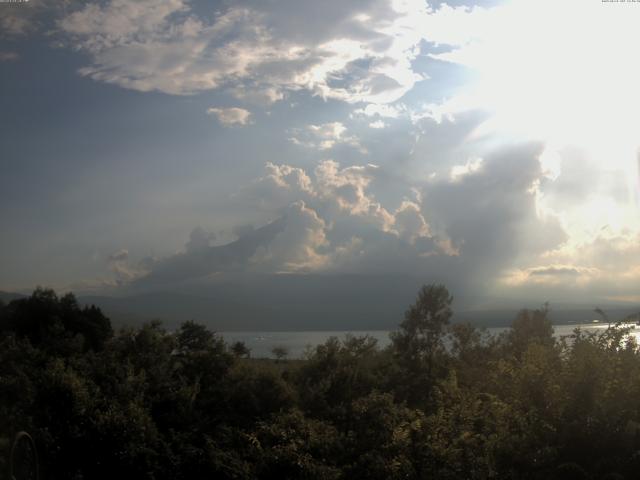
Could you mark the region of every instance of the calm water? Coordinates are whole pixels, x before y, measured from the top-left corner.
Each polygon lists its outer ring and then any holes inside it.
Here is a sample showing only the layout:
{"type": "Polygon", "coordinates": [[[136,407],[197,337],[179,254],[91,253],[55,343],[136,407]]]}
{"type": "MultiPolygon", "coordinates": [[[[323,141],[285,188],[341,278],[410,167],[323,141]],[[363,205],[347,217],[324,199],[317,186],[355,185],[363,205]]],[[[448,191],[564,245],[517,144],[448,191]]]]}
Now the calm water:
{"type": "MultiPolygon", "coordinates": [[[[356,336],[370,335],[378,340],[378,347],[386,347],[390,342],[388,330],[379,330],[377,331],[319,331],[297,332],[220,332],[228,343],[242,340],[251,350],[252,358],[272,357],[271,349],[277,346],[282,346],[288,349],[290,358],[301,358],[307,348],[312,348],[325,342],[329,337],[334,336],[342,339],[349,333],[356,336]]],[[[555,335],[559,337],[572,334],[573,330],[578,327],[584,330],[597,331],[607,328],[607,324],[572,324],[570,325],[554,325],[555,335]]],[[[507,328],[486,328],[487,332],[494,335],[503,332],[507,328]]],[[[632,332],[635,337],[640,340],[640,326],[632,332]]]]}

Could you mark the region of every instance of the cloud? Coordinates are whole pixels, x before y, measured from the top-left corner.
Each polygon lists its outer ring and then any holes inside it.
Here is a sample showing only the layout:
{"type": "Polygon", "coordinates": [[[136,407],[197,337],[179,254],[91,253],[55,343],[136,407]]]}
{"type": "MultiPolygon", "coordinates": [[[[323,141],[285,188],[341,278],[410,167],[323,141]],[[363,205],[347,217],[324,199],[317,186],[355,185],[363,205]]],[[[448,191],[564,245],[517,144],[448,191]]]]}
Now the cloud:
{"type": "Polygon", "coordinates": [[[361,108],[354,110],[353,115],[362,115],[368,117],[374,117],[376,116],[384,118],[398,118],[407,108],[401,105],[397,106],[393,105],[377,104],[370,103],[363,108],[361,108]]]}
{"type": "Polygon", "coordinates": [[[336,205],[340,211],[360,218],[384,231],[390,230],[394,220],[391,214],[375,198],[368,188],[373,180],[379,174],[379,167],[371,164],[360,166],[352,166],[341,169],[338,163],[331,160],[327,160],[320,163],[314,170],[316,181],[316,196],[325,201],[336,205]]]}
{"type": "Polygon", "coordinates": [[[604,228],[596,238],[581,241],[573,238],[535,258],[529,259],[528,265],[508,270],[501,281],[505,287],[519,294],[523,293],[563,302],[568,298],[588,300],[592,302],[598,300],[620,300],[633,298],[637,293],[637,286],[640,282],[640,235],[636,232],[616,233],[604,228]]]}
{"type": "Polygon", "coordinates": [[[216,239],[216,234],[212,232],[209,232],[202,228],[203,227],[198,226],[192,230],[188,241],[185,246],[186,252],[196,252],[210,247],[212,242],[216,239]]]}
{"type": "Polygon", "coordinates": [[[450,179],[453,181],[457,181],[461,179],[465,176],[476,172],[482,168],[483,162],[484,161],[480,158],[468,160],[464,165],[455,165],[451,168],[450,175],[450,179]]]}
{"type": "Polygon", "coordinates": [[[529,276],[575,276],[582,275],[580,269],[575,267],[569,266],[548,266],[546,267],[536,267],[529,270],[529,276]]]}
{"type": "Polygon", "coordinates": [[[263,106],[267,106],[284,99],[285,95],[284,91],[278,87],[272,86],[258,86],[250,83],[248,84],[242,84],[229,88],[229,91],[233,97],[246,103],[248,103],[263,106]]]}
{"type": "Polygon", "coordinates": [[[441,260],[459,254],[444,232],[437,236],[433,234],[419,202],[411,199],[416,194],[409,185],[405,185],[407,196],[395,207],[384,206],[376,197],[372,190],[374,185],[388,174],[375,165],[356,165],[343,168],[334,160],[326,160],[319,163],[311,173],[301,168],[284,165],[267,164],[267,174],[242,191],[241,196],[268,213],[284,215],[288,207],[302,200],[305,210],[314,211],[325,233],[312,235],[318,241],[314,243],[314,261],[306,264],[309,271],[323,272],[384,274],[389,273],[408,273],[414,275],[424,275],[435,280],[442,269],[436,266],[435,257],[441,260]]]}
{"type": "Polygon", "coordinates": [[[267,174],[253,182],[248,188],[243,189],[242,194],[265,211],[280,212],[288,205],[300,200],[327,214],[342,214],[358,218],[363,222],[385,231],[390,230],[393,223],[393,217],[367,189],[380,172],[376,165],[360,165],[343,168],[334,160],[325,160],[318,164],[311,175],[301,168],[285,165],[266,164],[267,174]]]}
{"type": "Polygon", "coordinates": [[[122,249],[117,251],[110,255],[109,254],[108,260],[114,262],[122,261],[126,261],[129,257],[129,253],[127,249],[122,249]]]}
{"type": "Polygon", "coordinates": [[[243,225],[238,225],[233,227],[232,232],[237,238],[241,238],[252,233],[255,229],[253,225],[247,224],[243,225]]]}
{"type": "Polygon", "coordinates": [[[404,200],[394,213],[394,225],[401,238],[405,238],[410,243],[414,243],[419,237],[430,237],[430,232],[427,222],[422,213],[418,204],[409,200],[404,200]]]}
{"type": "Polygon", "coordinates": [[[322,270],[329,260],[328,255],[321,253],[321,249],[328,244],[325,233],[327,226],[324,220],[319,217],[316,211],[307,207],[303,201],[297,201],[288,206],[284,215],[284,229],[276,235],[270,243],[259,248],[249,261],[260,270],[293,272],[310,271],[322,270]]]}
{"type": "Polygon", "coordinates": [[[8,15],[6,16],[0,17],[0,29],[4,36],[13,35],[22,35],[29,31],[31,27],[29,22],[26,18],[15,15],[8,15]]]}
{"type": "Polygon", "coordinates": [[[33,33],[44,26],[48,19],[58,17],[64,13],[69,4],[73,0],[64,0],[57,2],[51,2],[47,0],[29,0],[20,3],[16,2],[2,2],[0,5],[0,38],[12,41],[20,40],[28,35],[33,33]]]}
{"type": "MultiPolygon", "coordinates": [[[[165,31],[171,25],[169,17],[188,10],[187,4],[181,0],[161,0],[157,1],[143,0],[136,2],[127,2],[123,0],[114,0],[104,3],[87,3],[83,7],[71,13],[59,22],[60,28],[70,34],[85,38],[82,47],[94,52],[117,46],[133,44],[137,39],[141,40],[150,38],[165,31]]],[[[191,32],[185,29],[181,34],[196,33],[198,30],[197,25],[189,24],[192,28],[191,32]]],[[[182,19],[180,24],[183,28],[192,18],[182,19]]]]}
{"type": "Polygon", "coordinates": [[[246,199],[252,205],[264,211],[281,213],[282,208],[300,199],[307,201],[316,195],[312,180],[304,169],[287,165],[279,165],[267,162],[265,166],[266,174],[255,180],[248,186],[241,189],[239,193],[240,200],[246,199]]]}
{"type": "Polygon", "coordinates": [[[58,23],[60,30],[69,36],[76,47],[89,53],[93,60],[91,65],[81,68],[78,72],[95,80],[116,84],[122,87],[142,91],[159,91],[171,94],[187,94],[218,88],[229,78],[248,76],[247,69],[256,59],[268,54],[267,48],[260,46],[266,32],[258,26],[258,16],[245,9],[231,9],[211,23],[206,23],[190,12],[188,4],[182,0],[142,0],[138,2],[126,2],[122,0],[113,0],[102,4],[90,3],[63,18],[58,23]],[[233,41],[223,41],[232,36],[233,41]]]}
{"type": "MultiPolygon", "coordinates": [[[[130,279],[129,285],[133,288],[147,288],[204,278],[211,275],[235,272],[274,273],[364,272],[373,271],[384,273],[394,264],[394,259],[401,260],[396,271],[400,271],[415,259],[420,260],[422,255],[438,253],[448,255],[431,235],[426,219],[422,216],[417,203],[407,199],[392,210],[385,208],[369,190],[371,184],[380,174],[379,169],[372,165],[341,167],[336,161],[321,161],[310,175],[303,168],[267,163],[266,174],[239,192],[235,202],[246,202],[260,208],[269,217],[277,219],[259,228],[244,227],[236,231],[237,240],[223,245],[213,245],[214,236],[200,227],[195,228],[181,251],[139,266],[139,270],[146,272],[130,279]]],[[[117,273],[121,274],[128,256],[123,252],[118,252],[112,256],[118,267],[117,273]]]]}
{"type": "Polygon", "coordinates": [[[459,252],[457,260],[450,265],[452,276],[460,278],[464,277],[479,292],[496,284],[504,272],[519,262],[531,261],[546,253],[563,245],[568,238],[558,218],[541,216],[537,208],[535,187],[543,173],[539,159],[543,147],[538,144],[528,144],[502,149],[486,155],[478,168],[465,168],[464,174],[445,179],[434,179],[422,189],[422,210],[434,235],[444,234],[459,252]]]}
{"type": "Polygon", "coordinates": [[[255,182],[242,194],[263,209],[274,213],[281,212],[282,206],[303,199],[306,207],[314,210],[327,226],[325,236],[328,242],[323,251],[331,256],[322,266],[326,270],[361,272],[406,272],[439,280],[476,291],[485,291],[499,280],[504,271],[521,261],[531,261],[560,246],[568,239],[557,217],[541,216],[537,208],[535,187],[544,175],[539,159],[542,148],[538,143],[496,151],[486,155],[482,161],[473,160],[454,176],[404,184],[405,198],[395,206],[385,205],[376,198],[373,187],[380,178],[385,178],[385,170],[373,165],[361,165],[342,168],[337,162],[329,160],[320,162],[311,174],[299,167],[267,165],[268,174],[255,182]]]}
{"type": "Polygon", "coordinates": [[[380,120],[373,122],[369,123],[369,127],[375,129],[382,129],[387,127],[387,124],[381,120],[380,120]]]}
{"type": "Polygon", "coordinates": [[[318,125],[309,125],[303,129],[295,128],[291,130],[291,134],[290,141],[297,145],[307,148],[315,149],[323,151],[331,149],[339,145],[347,145],[357,149],[362,153],[367,153],[366,149],[362,147],[357,137],[346,134],[347,129],[342,122],[332,122],[318,125]]]}
{"type": "Polygon", "coordinates": [[[209,242],[211,236],[198,227],[193,231],[184,251],[158,259],[153,259],[147,262],[147,272],[129,281],[129,286],[133,288],[149,288],[169,285],[185,281],[204,278],[210,275],[223,272],[244,271],[248,269],[250,260],[259,248],[270,245],[275,237],[285,228],[285,220],[281,218],[253,231],[230,243],[218,246],[212,246],[209,242]]]}
{"type": "MultiPolygon", "coordinates": [[[[121,249],[108,256],[108,264],[111,271],[115,276],[115,285],[126,285],[145,274],[144,264],[132,265],[129,260],[129,251],[126,249],[121,249]]],[[[109,281],[104,285],[109,287],[109,281]]]]}
{"type": "Polygon", "coordinates": [[[219,122],[223,125],[228,127],[235,126],[245,126],[251,123],[251,112],[242,108],[235,107],[227,108],[220,108],[212,107],[207,110],[207,114],[216,116],[219,122]]]}
{"type": "Polygon", "coordinates": [[[171,94],[188,94],[225,87],[238,98],[270,103],[284,98],[285,92],[308,91],[315,95],[349,102],[390,103],[400,98],[425,76],[413,71],[412,61],[417,58],[424,35],[419,22],[431,13],[424,2],[370,0],[323,3],[322,8],[306,3],[288,1],[268,5],[263,2],[240,1],[210,16],[198,15],[186,0],[137,1],[111,0],[106,2],[84,4],[58,21],[59,31],[69,39],[68,43],[90,54],[91,64],[80,69],[80,74],[102,81],[141,91],[155,90],[171,94]]]}
{"type": "MultiPolygon", "coordinates": [[[[264,175],[238,191],[233,202],[260,213],[260,218],[271,219],[258,228],[246,226],[236,231],[238,240],[222,245],[215,244],[216,238],[209,232],[199,227],[193,230],[182,251],[136,266],[137,277],[129,277],[130,288],[153,288],[235,273],[310,273],[379,275],[400,274],[415,276],[424,282],[437,281],[446,283],[459,297],[497,294],[505,289],[518,292],[523,285],[563,285],[580,288],[606,270],[604,261],[617,262],[636,251],[632,238],[611,243],[596,244],[582,250],[592,252],[593,262],[586,263],[559,253],[568,245],[568,237],[557,217],[541,214],[537,207],[537,188],[546,175],[539,159],[544,148],[538,144],[527,144],[485,153],[481,162],[474,160],[458,175],[411,181],[397,185],[401,199],[378,198],[379,187],[391,173],[386,168],[369,165],[342,166],[334,160],[323,160],[311,169],[285,164],[266,163],[264,175]],[[616,245],[615,251],[597,252],[607,245],[616,245]]],[[[640,268],[635,272],[628,268],[629,278],[640,273],[640,268]]]]}

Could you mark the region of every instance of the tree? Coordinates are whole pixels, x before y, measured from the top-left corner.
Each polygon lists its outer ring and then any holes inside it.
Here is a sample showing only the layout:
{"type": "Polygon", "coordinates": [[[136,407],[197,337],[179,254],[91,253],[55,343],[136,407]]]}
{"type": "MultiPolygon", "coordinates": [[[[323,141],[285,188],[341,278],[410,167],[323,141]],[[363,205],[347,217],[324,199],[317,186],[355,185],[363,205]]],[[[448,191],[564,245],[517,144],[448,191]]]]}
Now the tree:
{"type": "Polygon", "coordinates": [[[452,314],[451,305],[453,299],[444,285],[424,285],[420,290],[416,302],[405,313],[405,319],[400,325],[400,331],[394,333],[392,340],[395,347],[402,356],[415,362],[425,362],[430,373],[433,368],[433,359],[438,349],[442,344],[445,328],[449,323],[452,314]]]}
{"type": "Polygon", "coordinates": [[[289,351],[287,347],[281,346],[276,346],[272,348],[271,353],[276,357],[276,361],[280,361],[285,359],[289,354],[289,351]]]}
{"type": "Polygon", "coordinates": [[[101,311],[98,307],[93,306],[81,308],[73,294],[69,293],[61,297],[57,296],[54,290],[37,288],[30,297],[14,300],[6,308],[0,329],[13,332],[20,338],[27,338],[33,345],[63,354],[79,349],[85,351],[91,349],[97,351],[102,349],[106,341],[113,336],[113,332],[110,321],[101,311]]]}
{"type": "Polygon", "coordinates": [[[243,341],[237,341],[232,344],[231,349],[232,353],[237,357],[240,358],[248,358],[250,355],[250,350],[243,341]]]}
{"type": "Polygon", "coordinates": [[[194,353],[208,350],[214,346],[216,339],[214,333],[208,330],[207,327],[192,320],[190,320],[181,324],[177,337],[179,349],[181,353],[194,353]]]}
{"type": "Polygon", "coordinates": [[[516,318],[513,322],[507,338],[513,352],[517,358],[521,357],[527,349],[530,343],[536,343],[550,347],[555,344],[554,331],[553,327],[549,318],[550,309],[548,304],[545,304],[542,309],[537,309],[533,311],[524,309],[519,312],[516,318]]]}
{"type": "Polygon", "coordinates": [[[408,389],[408,400],[433,386],[436,356],[444,351],[443,340],[446,328],[452,316],[451,304],[453,299],[446,287],[440,284],[425,285],[420,289],[415,303],[405,313],[405,319],[400,325],[400,330],[392,333],[391,337],[394,350],[406,377],[402,380],[408,389]]]}
{"type": "MultiPolygon", "coordinates": [[[[234,362],[234,357],[227,350],[227,346],[221,337],[208,330],[206,326],[197,323],[193,321],[188,321],[182,324],[176,335],[178,347],[173,353],[176,360],[174,366],[176,375],[180,378],[182,387],[191,391],[189,400],[190,408],[214,412],[220,417],[224,414],[222,409],[225,403],[224,393],[228,374],[234,362]]],[[[218,423],[219,418],[211,416],[209,427],[218,423]]],[[[199,426],[206,427],[205,423],[201,421],[199,426]]]]}

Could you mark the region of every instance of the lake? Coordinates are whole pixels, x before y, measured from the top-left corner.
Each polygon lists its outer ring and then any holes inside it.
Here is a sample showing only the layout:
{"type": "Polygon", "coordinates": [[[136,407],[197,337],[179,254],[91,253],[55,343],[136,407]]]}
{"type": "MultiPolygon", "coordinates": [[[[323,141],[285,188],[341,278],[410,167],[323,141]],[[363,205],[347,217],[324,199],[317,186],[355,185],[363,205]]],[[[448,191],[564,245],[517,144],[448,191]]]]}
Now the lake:
{"type": "MultiPolygon", "coordinates": [[[[390,343],[389,330],[359,331],[315,331],[265,332],[219,332],[224,338],[226,342],[231,343],[238,341],[243,341],[251,351],[251,357],[256,358],[273,357],[271,350],[277,346],[285,347],[289,353],[289,358],[301,358],[307,349],[323,343],[330,337],[334,336],[342,339],[348,334],[359,336],[369,335],[377,339],[379,347],[385,347],[390,343]]],[[[593,331],[603,330],[607,328],[607,324],[596,324],[590,323],[586,324],[554,325],[555,336],[560,337],[572,334],[574,329],[579,327],[584,330],[593,331]]],[[[509,328],[486,328],[487,332],[493,335],[499,334],[509,328]]],[[[640,335],[640,326],[632,332],[637,339],[640,335]]]]}

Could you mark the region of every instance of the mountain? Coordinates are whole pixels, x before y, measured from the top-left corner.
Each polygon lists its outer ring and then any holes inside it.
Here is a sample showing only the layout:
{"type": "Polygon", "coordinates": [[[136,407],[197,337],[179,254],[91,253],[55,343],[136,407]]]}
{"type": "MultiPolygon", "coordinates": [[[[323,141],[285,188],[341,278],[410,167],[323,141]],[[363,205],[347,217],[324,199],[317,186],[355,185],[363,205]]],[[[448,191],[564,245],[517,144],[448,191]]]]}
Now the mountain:
{"type": "Polygon", "coordinates": [[[0,291],[0,299],[3,303],[7,304],[13,300],[19,299],[21,298],[25,298],[25,295],[24,295],[17,293],[10,292],[0,291]]]}
{"type": "Polygon", "coordinates": [[[239,266],[245,265],[246,263],[259,247],[270,244],[273,240],[285,227],[287,220],[285,216],[246,234],[234,241],[224,245],[214,246],[202,245],[191,248],[184,252],[173,255],[160,260],[154,264],[151,272],[133,282],[130,288],[134,290],[147,290],[151,288],[159,288],[173,283],[204,278],[215,272],[225,272],[237,270],[239,266]]]}
{"type": "Polygon", "coordinates": [[[97,305],[117,323],[135,323],[154,318],[162,319],[170,326],[174,326],[185,320],[193,319],[219,331],[249,330],[276,331],[292,330],[296,331],[315,330],[391,329],[399,323],[407,306],[413,302],[420,283],[415,279],[408,277],[388,277],[301,275],[265,275],[247,279],[243,278],[223,283],[207,283],[190,287],[181,292],[174,290],[170,292],[155,291],[120,297],[93,296],[79,297],[81,303],[97,305]]]}
{"type": "MultiPolygon", "coordinates": [[[[216,331],[300,331],[323,330],[394,330],[402,320],[405,311],[414,301],[421,282],[410,276],[318,275],[264,275],[248,277],[238,277],[232,280],[213,280],[174,288],[170,291],[151,291],[118,297],[96,296],[79,297],[81,303],[98,305],[116,324],[136,324],[152,319],[160,319],[171,329],[183,322],[192,319],[205,324],[216,331]]],[[[537,308],[541,305],[498,306],[484,310],[465,309],[465,304],[459,305],[453,300],[454,322],[470,322],[478,326],[509,326],[521,308],[537,308]]],[[[556,308],[552,305],[550,317],[555,324],[587,323],[600,317],[589,306],[573,306],[566,308],[556,308]]],[[[640,307],[612,305],[602,307],[612,321],[620,320],[639,311],[640,307]]]]}
{"type": "MultiPolygon", "coordinates": [[[[421,281],[411,276],[329,275],[296,275],[282,274],[227,277],[223,280],[214,279],[172,286],[171,291],[150,291],[117,296],[82,295],[77,298],[82,305],[98,305],[116,326],[137,325],[155,319],[161,320],[171,330],[187,320],[195,320],[216,331],[264,331],[391,330],[397,328],[408,306],[413,303],[421,281]]],[[[521,308],[539,308],[539,305],[494,302],[493,307],[482,309],[469,309],[453,300],[454,322],[469,322],[480,327],[505,327],[510,325],[521,308]]],[[[590,323],[594,319],[602,320],[593,308],[579,305],[552,305],[550,317],[554,324],[590,323]]],[[[615,304],[601,307],[612,322],[639,315],[640,306],[615,304]]],[[[22,294],[0,291],[0,301],[6,304],[13,300],[27,297],[22,294]]]]}

